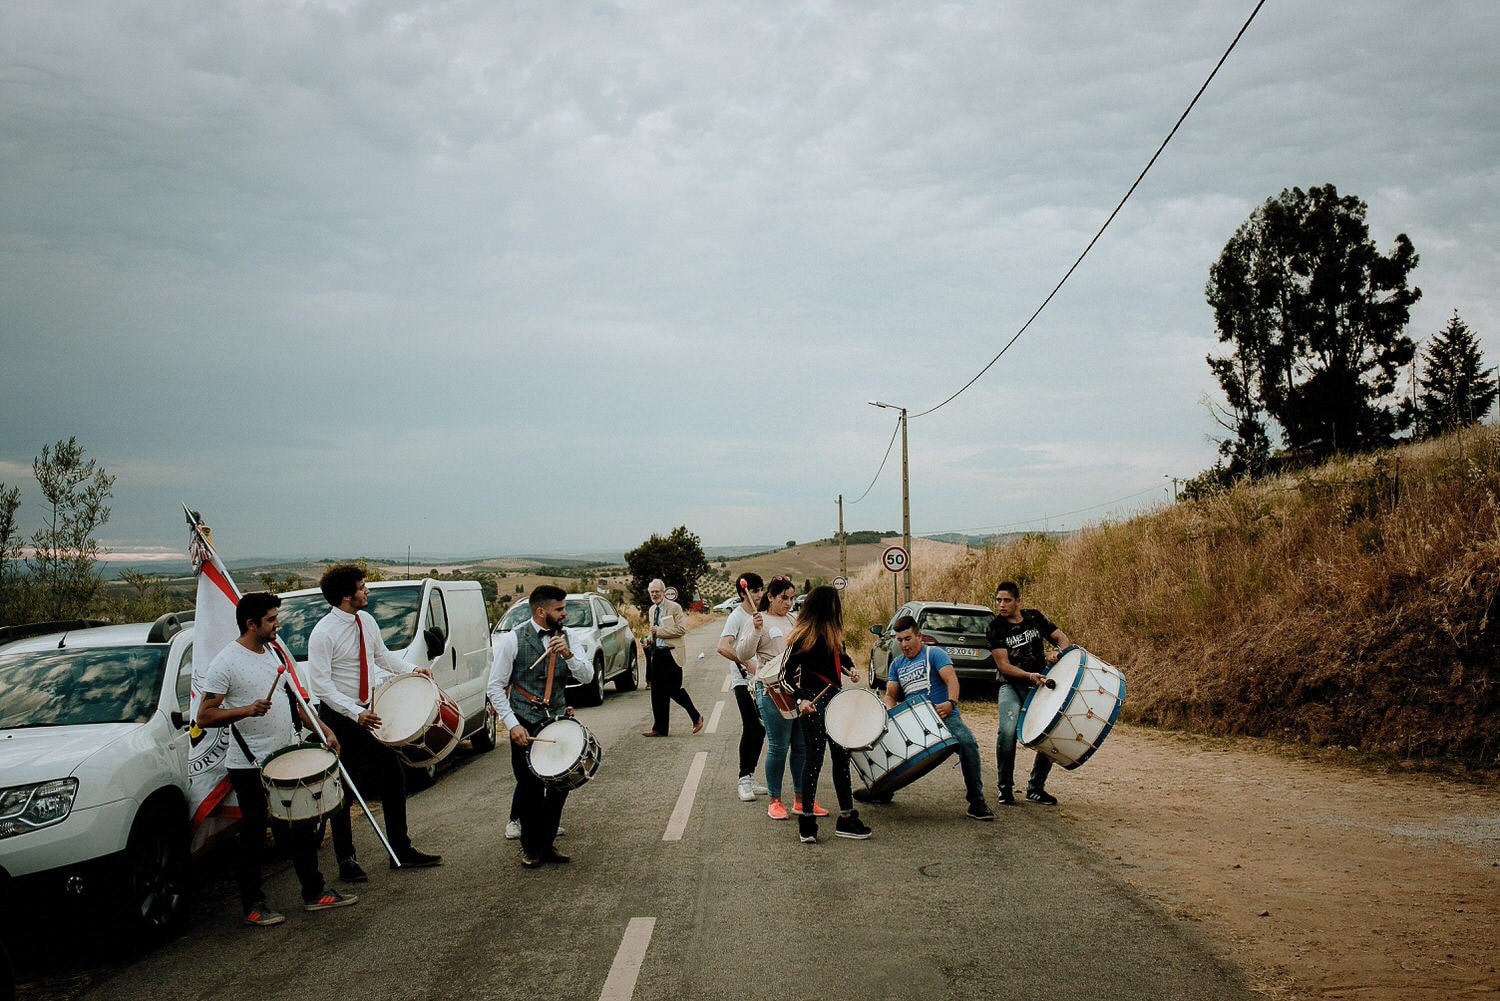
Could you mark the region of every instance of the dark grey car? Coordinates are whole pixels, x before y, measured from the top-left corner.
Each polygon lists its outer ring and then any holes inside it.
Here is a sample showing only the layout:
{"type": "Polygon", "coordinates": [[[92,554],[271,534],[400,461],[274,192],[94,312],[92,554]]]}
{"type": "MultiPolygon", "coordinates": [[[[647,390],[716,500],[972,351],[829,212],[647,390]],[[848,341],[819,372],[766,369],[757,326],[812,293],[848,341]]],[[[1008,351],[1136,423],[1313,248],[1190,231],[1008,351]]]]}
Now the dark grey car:
{"type": "Polygon", "coordinates": [[[887,684],[890,661],[900,655],[894,635],[894,622],[908,614],[915,618],[926,643],[943,649],[950,657],[960,680],[995,680],[998,674],[989,649],[986,632],[995,612],[982,606],[939,602],[913,601],[901,606],[883,627],[871,626],[871,632],[877,637],[870,656],[869,675],[871,688],[882,689],[887,684]]]}

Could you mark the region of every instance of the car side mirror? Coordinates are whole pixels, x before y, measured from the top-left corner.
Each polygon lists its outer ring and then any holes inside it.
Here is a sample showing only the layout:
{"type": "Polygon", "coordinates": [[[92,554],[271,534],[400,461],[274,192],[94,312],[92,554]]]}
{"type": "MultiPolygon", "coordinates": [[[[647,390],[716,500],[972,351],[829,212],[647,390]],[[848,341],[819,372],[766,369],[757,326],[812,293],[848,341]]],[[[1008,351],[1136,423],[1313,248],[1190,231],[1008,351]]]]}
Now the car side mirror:
{"type": "Polygon", "coordinates": [[[872,625],[869,629],[871,634],[878,637],[882,634],[882,630],[880,626],[872,625]]]}
{"type": "Polygon", "coordinates": [[[170,714],[170,720],[173,726],[179,730],[188,728],[188,722],[183,713],[177,710],[173,710],[170,714]]]}
{"type": "Polygon", "coordinates": [[[424,631],[428,659],[432,659],[441,655],[446,644],[446,635],[439,627],[433,626],[424,631]]]}
{"type": "Polygon", "coordinates": [[[600,623],[601,627],[609,627],[617,625],[620,619],[613,617],[601,619],[600,623]]]}

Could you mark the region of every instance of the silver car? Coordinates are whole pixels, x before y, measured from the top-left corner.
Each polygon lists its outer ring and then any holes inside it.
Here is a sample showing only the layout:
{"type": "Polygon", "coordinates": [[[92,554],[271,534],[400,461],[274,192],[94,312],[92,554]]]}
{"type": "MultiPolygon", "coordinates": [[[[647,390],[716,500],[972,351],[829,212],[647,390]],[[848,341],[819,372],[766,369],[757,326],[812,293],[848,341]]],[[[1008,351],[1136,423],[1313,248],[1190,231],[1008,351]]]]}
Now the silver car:
{"type": "MultiPolygon", "coordinates": [[[[636,641],[629,624],[602,594],[567,594],[565,626],[578,641],[577,654],[593,663],[595,673],[592,681],[584,683],[576,682],[569,676],[567,690],[575,704],[598,705],[603,703],[605,683],[613,680],[616,692],[630,692],[638,687],[638,653],[636,641]]],[[[494,630],[495,635],[509,631],[531,618],[530,603],[524,598],[515,602],[502,616],[494,630]]]]}
{"type": "Polygon", "coordinates": [[[995,612],[983,606],[936,602],[914,601],[901,606],[884,626],[872,626],[870,631],[877,638],[870,655],[870,683],[873,688],[884,688],[888,680],[889,665],[900,653],[896,643],[894,625],[901,617],[909,615],[915,619],[926,643],[942,649],[949,655],[959,679],[994,681],[997,677],[997,670],[989,648],[987,630],[995,612]]]}

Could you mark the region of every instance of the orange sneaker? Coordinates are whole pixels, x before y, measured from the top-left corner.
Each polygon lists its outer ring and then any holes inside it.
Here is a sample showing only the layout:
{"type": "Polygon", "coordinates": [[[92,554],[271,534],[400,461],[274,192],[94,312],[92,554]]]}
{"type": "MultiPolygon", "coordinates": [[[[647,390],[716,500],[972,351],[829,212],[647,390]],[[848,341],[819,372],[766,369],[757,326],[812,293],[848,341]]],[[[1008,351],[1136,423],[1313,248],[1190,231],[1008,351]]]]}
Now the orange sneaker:
{"type": "Polygon", "coordinates": [[[770,818],[774,820],[787,820],[789,817],[788,811],[780,799],[772,799],[769,804],[767,813],[770,818]]]}
{"type": "MultiPolygon", "coordinates": [[[[824,817],[829,816],[829,812],[815,801],[811,815],[817,817],[824,817]]],[[[804,813],[804,805],[801,797],[796,797],[793,804],[792,813],[800,815],[804,813]]]]}

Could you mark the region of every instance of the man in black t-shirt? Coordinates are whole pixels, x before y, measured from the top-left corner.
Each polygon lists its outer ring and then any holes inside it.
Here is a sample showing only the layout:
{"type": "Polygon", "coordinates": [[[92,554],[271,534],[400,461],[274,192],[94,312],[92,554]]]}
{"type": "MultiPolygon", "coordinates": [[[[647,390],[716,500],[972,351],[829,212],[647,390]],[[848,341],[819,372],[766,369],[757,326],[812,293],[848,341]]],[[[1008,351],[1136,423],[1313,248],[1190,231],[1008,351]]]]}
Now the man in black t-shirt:
{"type": "MultiPolygon", "coordinates": [[[[1044,640],[1050,642],[1059,650],[1071,645],[1067,635],[1038,610],[1021,608],[1019,587],[1015,582],[1007,581],[997,585],[995,597],[997,613],[987,629],[989,645],[999,673],[997,742],[996,747],[999,782],[998,798],[1001,805],[1014,805],[1013,784],[1017,731],[1021,705],[1030,689],[1045,682],[1045,671],[1057,656],[1047,653],[1044,640]]],[[[1046,805],[1055,805],[1057,800],[1045,791],[1045,783],[1052,766],[1051,759],[1037,753],[1028,782],[1026,799],[1046,805]]]]}

